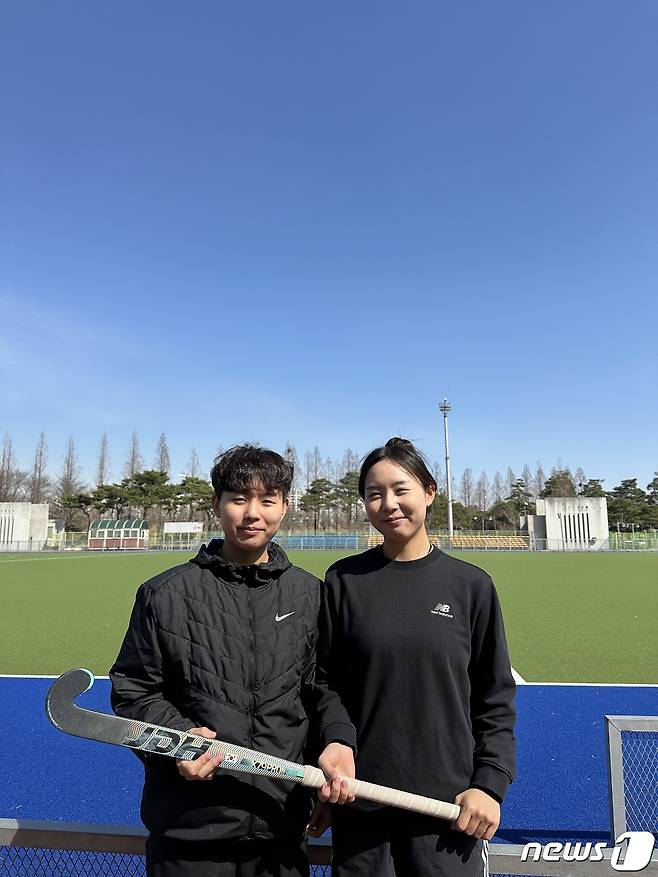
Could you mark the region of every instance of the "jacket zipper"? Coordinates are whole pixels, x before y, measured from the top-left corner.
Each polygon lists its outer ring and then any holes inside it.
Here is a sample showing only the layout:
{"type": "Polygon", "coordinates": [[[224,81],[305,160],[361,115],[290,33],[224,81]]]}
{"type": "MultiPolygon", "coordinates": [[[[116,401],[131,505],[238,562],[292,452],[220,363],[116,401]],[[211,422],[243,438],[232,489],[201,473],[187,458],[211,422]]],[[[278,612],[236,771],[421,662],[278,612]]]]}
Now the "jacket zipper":
{"type": "MultiPolygon", "coordinates": [[[[250,688],[252,697],[252,700],[249,712],[250,718],[250,737],[249,748],[253,749],[254,739],[254,721],[255,699],[256,667],[256,647],[255,624],[255,612],[254,608],[251,587],[247,591],[250,621],[250,646],[251,668],[250,688]]],[[[250,839],[253,839],[255,827],[255,816],[253,812],[250,812],[248,834],[250,839]]]]}

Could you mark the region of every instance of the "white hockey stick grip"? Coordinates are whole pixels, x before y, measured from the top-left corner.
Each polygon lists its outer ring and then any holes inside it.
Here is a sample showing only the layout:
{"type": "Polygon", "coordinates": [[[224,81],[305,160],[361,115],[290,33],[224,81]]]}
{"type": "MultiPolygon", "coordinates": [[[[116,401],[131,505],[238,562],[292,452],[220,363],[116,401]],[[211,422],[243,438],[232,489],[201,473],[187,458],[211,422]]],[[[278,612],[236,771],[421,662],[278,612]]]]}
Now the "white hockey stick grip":
{"type": "MultiPolygon", "coordinates": [[[[349,789],[357,798],[369,800],[381,804],[389,805],[452,821],[458,818],[460,814],[460,809],[458,805],[395,789],[355,779],[347,779],[349,789]]],[[[305,765],[302,785],[318,788],[326,782],[325,776],[321,770],[310,765],[305,765]]]]}

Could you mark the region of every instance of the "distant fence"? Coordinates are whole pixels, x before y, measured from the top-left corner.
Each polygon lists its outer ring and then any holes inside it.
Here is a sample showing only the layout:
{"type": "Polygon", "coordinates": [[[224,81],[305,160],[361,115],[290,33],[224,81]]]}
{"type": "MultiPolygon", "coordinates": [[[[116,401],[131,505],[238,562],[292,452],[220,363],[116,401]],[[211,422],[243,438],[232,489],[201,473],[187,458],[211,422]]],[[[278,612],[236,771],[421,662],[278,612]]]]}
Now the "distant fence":
{"type": "Polygon", "coordinates": [[[658,550],[658,531],[655,530],[651,531],[639,531],[635,533],[611,531],[609,535],[610,550],[629,551],[654,551],[658,550]]]}
{"type": "MultiPolygon", "coordinates": [[[[430,541],[442,550],[469,551],[600,551],[644,552],[658,551],[658,532],[653,531],[630,534],[610,532],[608,539],[591,545],[586,542],[567,542],[560,539],[548,540],[531,537],[519,531],[475,531],[458,530],[450,537],[447,532],[430,533],[430,541]]],[[[279,533],[274,539],[285,550],[326,550],[359,551],[381,544],[383,539],[379,533],[279,533]]],[[[86,532],[70,532],[58,534],[44,543],[29,541],[0,544],[0,553],[22,553],[34,551],[86,551],[88,541],[86,532]]],[[[150,532],[148,550],[163,551],[195,551],[213,538],[223,535],[218,530],[198,534],[181,534],[179,538],[172,534],[150,532]]]]}

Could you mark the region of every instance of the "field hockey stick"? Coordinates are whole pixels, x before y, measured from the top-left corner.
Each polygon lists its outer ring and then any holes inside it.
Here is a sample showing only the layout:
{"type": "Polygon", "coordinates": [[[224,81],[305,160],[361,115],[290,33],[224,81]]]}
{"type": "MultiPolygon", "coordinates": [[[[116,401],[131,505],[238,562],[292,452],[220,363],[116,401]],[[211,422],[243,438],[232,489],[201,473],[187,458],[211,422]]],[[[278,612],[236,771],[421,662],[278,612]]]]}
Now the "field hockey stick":
{"type": "MultiPolygon", "coordinates": [[[[74,702],[77,697],[91,688],[94,682],[94,675],[87,669],[74,669],[60,676],[52,685],[47,693],[45,705],[48,718],[55,727],[70,735],[121,746],[134,750],[193,761],[206,752],[224,756],[220,768],[279,779],[317,789],[326,783],[325,774],[317,767],[299,764],[229,743],[78,707],[74,702]]],[[[461,810],[457,805],[355,779],[346,778],[349,790],[355,797],[449,820],[457,819],[461,810]]]]}

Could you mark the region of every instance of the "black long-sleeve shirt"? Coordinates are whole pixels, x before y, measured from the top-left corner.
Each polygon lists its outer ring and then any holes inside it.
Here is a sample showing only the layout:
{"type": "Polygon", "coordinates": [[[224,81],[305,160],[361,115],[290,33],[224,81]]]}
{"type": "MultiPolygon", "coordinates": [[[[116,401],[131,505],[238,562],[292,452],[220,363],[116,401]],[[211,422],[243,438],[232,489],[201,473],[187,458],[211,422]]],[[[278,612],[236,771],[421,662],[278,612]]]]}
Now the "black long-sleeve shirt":
{"type": "Polygon", "coordinates": [[[323,599],[316,678],[326,719],[320,730],[324,741],[357,742],[357,778],[449,801],[469,787],[482,788],[501,801],[514,775],[514,685],[498,598],[490,577],[482,570],[435,549],[422,559],[407,562],[389,561],[379,548],[338,561],[327,573],[323,599]],[[357,741],[346,737],[350,719],[356,728],[357,741]],[[340,719],[340,702],[347,712],[340,719]]]}

